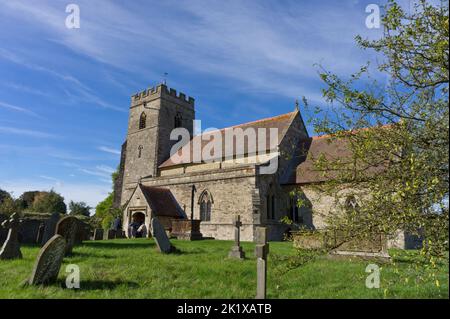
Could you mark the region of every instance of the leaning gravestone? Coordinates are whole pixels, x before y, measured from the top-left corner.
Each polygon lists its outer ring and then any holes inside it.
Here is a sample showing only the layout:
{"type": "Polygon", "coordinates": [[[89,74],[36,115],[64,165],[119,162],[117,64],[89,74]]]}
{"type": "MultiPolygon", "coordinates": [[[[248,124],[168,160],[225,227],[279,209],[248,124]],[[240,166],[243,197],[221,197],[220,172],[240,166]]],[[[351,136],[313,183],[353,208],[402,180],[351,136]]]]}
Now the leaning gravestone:
{"type": "Polygon", "coordinates": [[[53,283],[56,281],[64,256],[65,252],[66,242],[64,238],[60,235],[56,234],[51,238],[47,242],[41,249],[36,259],[32,272],[31,276],[26,283],[30,285],[44,285],[53,283]]]}
{"type": "Polygon", "coordinates": [[[70,255],[72,254],[72,250],[75,242],[75,237],[77,232],[78,224],[78,220],[76,217],[72,216],[67,216],[65,217],[64,217],[57,223],[56,228],[56,234],[61,235],[66,240],[65,255],[66,256],[70,255]]]}
{"type": "Polygon", "coordinates": [[[157,245],[158,250],[162,253],[170,253],[174,251],[175,249],[171,244],[167,235],[164,228],[157,218],[152,218],[151,222],[152,228],[152,235],[155,239],[155,241],[157,245]]]}
{"type": "Polygon", "coordinates": [[[4,260],[11,259],[22,258],[22,254],[20,250],[20,246],[18,238],[18,232],[21,221],[17,213],[13,213],[10,218],[4,221],[1,225],[4,228],[9,228],[7,238],[2,247],[0,251],[0,259],[4,260]]]}
{"type": "Polygon", "coordinates": [[[45,228],[41,244],[41,246],[45,244],[48,240],[54,236],[56,232],[56,226],[59,220],[60,216],[60,214],[56,212],[51,215],[51,216],[45,223],[45,228]]]}

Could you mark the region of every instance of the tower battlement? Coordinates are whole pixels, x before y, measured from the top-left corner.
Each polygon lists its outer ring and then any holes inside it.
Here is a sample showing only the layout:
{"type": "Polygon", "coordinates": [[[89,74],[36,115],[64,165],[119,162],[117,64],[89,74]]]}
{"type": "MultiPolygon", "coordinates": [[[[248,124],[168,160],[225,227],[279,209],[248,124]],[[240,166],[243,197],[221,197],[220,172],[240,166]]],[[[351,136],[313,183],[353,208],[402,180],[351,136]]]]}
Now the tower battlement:
{"type": "Polygon", "coordinates": [[[169,88],[164,84],[160,84],[154,87],[151,87],[145,90],[132,95],[131,99],[132,101],[132,106],[134,106],[154,99],[163,97],[164,98],[169,98],[178,102],[184,105],[187,104],[193,107],[195,102],[195,99],[191,97],[187,97],[183,92],[177,92],[174,88],[169,88]]]}

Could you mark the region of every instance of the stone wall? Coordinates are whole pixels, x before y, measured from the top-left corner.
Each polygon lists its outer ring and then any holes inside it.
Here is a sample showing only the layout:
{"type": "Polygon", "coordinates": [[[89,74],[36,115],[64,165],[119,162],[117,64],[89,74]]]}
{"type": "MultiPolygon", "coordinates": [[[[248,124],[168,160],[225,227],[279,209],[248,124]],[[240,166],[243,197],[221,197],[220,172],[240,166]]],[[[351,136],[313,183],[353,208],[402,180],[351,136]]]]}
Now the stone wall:
{"type": "MultiPolygon", "coordinates": [[[[217,239],[234,239],[232,222],[234,214],[240,214],[243,225],[242,228],[242,240],[247,241],[253,241],[253,233],[255,222],[255,216],[253,216],[253,203],[252,196],[256,190],[255,177],[255,166],[242,167],[211,171],[207,174],[199,172],[188,173],[178,176],[161,176],[157,178],[147,179],[142,180],[142,185],[149,186],[166,187],[170,189],[176,200],[189,218],[191,214],[191,201],[192,185],[196,186],[197,191],[194,198],[194,219],[200,219],[200,208],[199,199],[201,195],[205,191],[209,193],[212,199],[211,218],[210,222],[202,221],[200,225],[200,230],[204,237],[213,237],[217,239]]],[[[144,204],[132,201],[129,206],[137,207],[144,204]]],[[[127,185],[130,194],[136,185],[127,185]]]]}

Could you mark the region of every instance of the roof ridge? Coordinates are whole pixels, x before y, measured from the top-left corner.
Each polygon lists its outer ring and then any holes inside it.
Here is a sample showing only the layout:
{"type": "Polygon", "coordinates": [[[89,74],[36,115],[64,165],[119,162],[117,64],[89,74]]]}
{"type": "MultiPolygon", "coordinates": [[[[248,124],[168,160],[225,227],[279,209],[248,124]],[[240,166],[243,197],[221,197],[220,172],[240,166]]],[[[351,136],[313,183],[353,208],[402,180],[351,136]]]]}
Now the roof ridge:
{"type": "Polygon", "coordinates": [[[353,134],[373,129],[380,128],[388,128],[394,125],[395,124],[389,123],[388,124],[378,125],[371,126],[348,130],[344,130],[333,133],[321,135],[312,136],[311,138],[314,140],[330,137],[336,136],[338,134],[353,134]]]}
{"type": "Polygon", "coordinates": [[[287,116],[291,116],[294,113],[299,112],[296,110],[291,112],[281,114],[274,116],[253,121],[241,123],[242,124],[238,124],[231,126],[222,128],[209,131],[205,131],[200,134],[193,136],[193,138],[204,135],[204,134],[219,131],[225,131],[223,130],[239,127],[246,125],[249,125],[272,120],[283,117],[287,116]]]}

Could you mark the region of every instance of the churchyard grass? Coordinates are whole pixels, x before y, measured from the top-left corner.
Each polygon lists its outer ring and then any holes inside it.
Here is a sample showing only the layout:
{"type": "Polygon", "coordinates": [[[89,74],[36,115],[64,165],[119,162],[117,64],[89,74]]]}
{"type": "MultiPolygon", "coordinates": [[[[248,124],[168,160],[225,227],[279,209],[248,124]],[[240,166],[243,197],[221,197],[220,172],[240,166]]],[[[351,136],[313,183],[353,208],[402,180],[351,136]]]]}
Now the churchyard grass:
{"type": "MultiPolygon", "coordinates": [[[[0,298],[206,298],[254,298],[256,291],[256,261],[254,255],[254,243],[243,242],[242,246],[246,254],[245,261],[227,258],[232,241],[207,240],[193,242],[173,240],[171,241],[181,252],[167,255],[157,252],[154,241],[150,239],[89,241],[74,247],[73,256],[64,258],[57,283],[46,287],[20,287],[21,283],[29,276],[39,250],[38,246],[22,246],[23,259],[0,261],[0,298]],[[75,264],[80,267],[81,289],[65,289],[65,269],[68,264],[75,264]]],[[[448,298],[448,265],[441,265],[438,276],[439,287],[432,283],[422,284],[414,284],[415,273],[410,274],[408,283],[401,277],[406,268],[411,252],[391,251],[396,257],[398,266],[381,263],[381,287],[377,289],[366,289],[365,282],[368,275],[365,270],[370,261],[354,259],[338,259],[320,258],[308,264],[282,275],[276,270],[286,262],[274,257],[294,254],[295,250],[290,242],[271,242],[268,266],[268,275],[267,298],[448,298]],[[396,268],[400,274],[395,274],[396,268]],[[392,283],[386,286],[387,281],[392,283]]]]}

